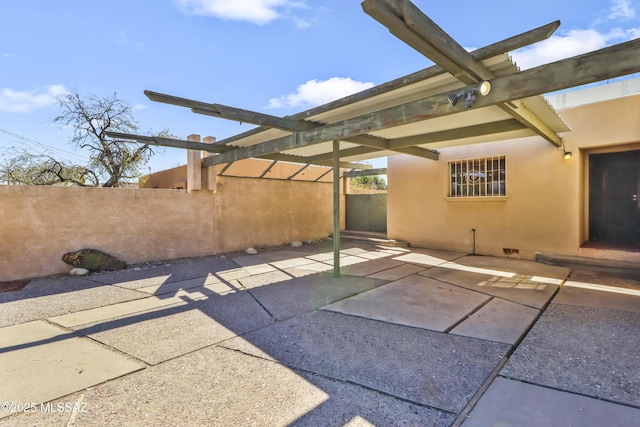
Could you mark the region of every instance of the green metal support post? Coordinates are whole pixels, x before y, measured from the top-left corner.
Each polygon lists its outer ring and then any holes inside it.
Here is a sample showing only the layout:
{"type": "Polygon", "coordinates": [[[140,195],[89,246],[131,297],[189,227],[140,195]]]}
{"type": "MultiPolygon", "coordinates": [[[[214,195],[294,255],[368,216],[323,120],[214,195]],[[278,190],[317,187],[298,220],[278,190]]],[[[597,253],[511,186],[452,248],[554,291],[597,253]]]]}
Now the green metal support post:
{"type": "Polygon", "coordinates": [[[333,195],[334,223],[333,238],[334,262],[333,277],[337,278],[340,277],[340,167],[339,140],[333,140],[333,195]]]}

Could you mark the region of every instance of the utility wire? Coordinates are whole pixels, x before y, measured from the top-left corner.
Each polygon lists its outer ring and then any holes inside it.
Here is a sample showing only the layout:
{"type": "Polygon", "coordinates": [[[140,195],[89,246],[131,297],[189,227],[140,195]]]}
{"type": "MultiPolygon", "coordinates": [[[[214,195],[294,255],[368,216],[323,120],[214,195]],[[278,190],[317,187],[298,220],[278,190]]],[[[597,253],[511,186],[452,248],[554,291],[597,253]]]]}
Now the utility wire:
{"type": "Polygon", "coordinates": [[[1,132],[12,137],[36,150],[39,149],[39,154],[43,154],[48,151],[51,151],[68,156],[70,156],[86,161],[90,160],[89,158],[78,154],[60,149],[59,148],[44,144],[34,140],[24,137],[3,129],[0,129],[0,133],[1,132]]]}

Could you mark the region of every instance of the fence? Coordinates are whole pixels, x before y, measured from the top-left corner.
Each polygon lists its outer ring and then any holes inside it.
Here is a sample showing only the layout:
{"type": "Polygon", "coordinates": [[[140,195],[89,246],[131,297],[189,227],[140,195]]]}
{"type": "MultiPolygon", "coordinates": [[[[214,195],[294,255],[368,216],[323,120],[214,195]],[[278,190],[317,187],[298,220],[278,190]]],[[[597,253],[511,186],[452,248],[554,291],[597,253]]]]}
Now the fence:
{"type": "Polygon", "coordinates": [[[287,243],[293,240],[316,239],[327,236],[332,231],[332,186],[328,183],[301,182],[219,177],[215,191],[204,190],[189,193],[166,189],[139,189],[32,186],[0,186],[0,281],[43,276],[67,272],[71,268],[60,260],[63,253],[84,248],[95,248],[111,254],[130,264],[147,261],[209,255],[244,249],[250,246],[265,247],[287,243]]]}

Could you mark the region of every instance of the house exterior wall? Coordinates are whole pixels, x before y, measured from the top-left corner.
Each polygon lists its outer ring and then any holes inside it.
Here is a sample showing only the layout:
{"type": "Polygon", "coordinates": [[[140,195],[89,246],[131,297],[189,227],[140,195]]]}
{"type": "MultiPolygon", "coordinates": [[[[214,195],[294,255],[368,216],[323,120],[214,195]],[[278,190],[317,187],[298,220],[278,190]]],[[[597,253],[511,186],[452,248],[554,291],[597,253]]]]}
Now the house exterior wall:
{"type": "MultiPolygon", "coordinates": [[[[573,130],[564,135],[566,149],[574,154],[571,159],[564,159],[563,152],[539,137],[535,137],[441,149],[439,162],[402,155],[390,157],[388,163],[388,238],[408,240],[413,246],[436,248],[467,252],[473,252],[473,235],[472,228],[476,230],[476,254],[505,256],[505,249],[518,249],[520,258],[533,259],[537,252],[571,255],[601,256],[602,252],[579,247],[588,237],[588,157],[591,153],[640,149],[640,94],[561,110],[560,114],[573,130]],[[496,155],[506,155],[507,173],[507,197],[496,199],[460,199],[448,198],[448,161],[496,155]]],[[[608,251],[606,257],[614,259],[640,259],[639,254],[620,251],[608,251]]]]}

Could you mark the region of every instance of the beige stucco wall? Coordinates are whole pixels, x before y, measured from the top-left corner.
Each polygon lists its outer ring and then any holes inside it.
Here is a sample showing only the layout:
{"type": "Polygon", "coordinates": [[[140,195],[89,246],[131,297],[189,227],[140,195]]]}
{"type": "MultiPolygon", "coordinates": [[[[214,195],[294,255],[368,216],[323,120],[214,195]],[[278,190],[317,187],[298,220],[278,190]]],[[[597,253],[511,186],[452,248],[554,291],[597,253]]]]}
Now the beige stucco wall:
{"type": "MultiPolygon", "coordinates": [[[[440,149],[440,161],[432,161],[403,155],[390,157],[388,163],[388,234],[390,238],[407,240],[416,246],[471,252],[473,247],[472,227],[476,229],[476,249],[479,254],[504,255],[503,248],[518,249],[522,258],[534,259],[536,252],[597,256],[593,251],[580,249],[580,245],[588,239],[586,203],[588,199],[586,180],[589,153],[633,148],[640,140],[640,94],[560,111],[561,115],[574,131],[565,134],[565,147],[574,154],[572,159],[564,159],[563,152],[539,137],[521,139],[440,149]],[[446,197],[448,181],[447,161],[486,156],[507,155],[507,197],[499,200],[450,199],[446,197]]],[[[637,254],[614,251],[606,256],[621,259],[640,259],[637,254]]]]}
{"type": "MultiPolygon", "coordinates": [[[[251,178],[218,177],[216,201],[215,207],[216,213],[216,251],[221,253],[254,247],[270,247],[288,243],[292,241],[313,240],[325,237],[332,233],[333,222],[332,183],[295,182],[291,181],[255,179],[251,178]]],[[[344,202],[342,197],[341,210],[341,221],[344,226],[344,202]]]]}
{"type": "MultiPolygon", "coordinates": [[[[319,239],[331,234],[333,221],[332,184],[244,178],[219,177],[216,191],[201,190],[192,192],[164,189],[134,189],[37,186],[0,186],[0,282],[68,272],[71,267],[59,260],[64,253],[85,248],[95,248],[116,256],[129,263],[207,255],[245,249],[251,246],[259,248],[289,243],[294,240],[319,239]]],[[[341,219],[344,225],[344,195],[341,219]]]]}
{"type": "Polygon", "coordinates": [[[39,186],[0,186],[0,281],[62,273],[72,268],[60,260],[63,253],[88,247],[101,250],[118,257],[128,263],[193,256],[213,253],[213,224],[214,218],[213,199],[210,192],[190,194],[175,190],[148,190],[39,186]]]}

